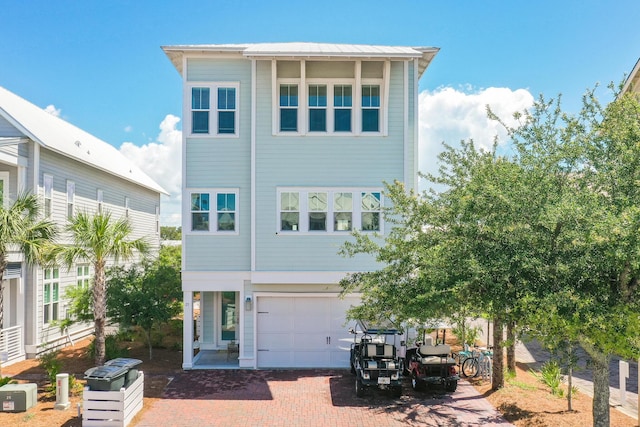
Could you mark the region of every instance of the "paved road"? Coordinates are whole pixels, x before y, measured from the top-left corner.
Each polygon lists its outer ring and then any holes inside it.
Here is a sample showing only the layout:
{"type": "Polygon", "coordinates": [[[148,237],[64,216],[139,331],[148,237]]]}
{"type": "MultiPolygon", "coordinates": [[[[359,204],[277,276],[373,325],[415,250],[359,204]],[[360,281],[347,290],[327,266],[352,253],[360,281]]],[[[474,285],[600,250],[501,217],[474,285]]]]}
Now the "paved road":
{"type": "Polygon", "coordinates": [[[354,378],[348,370],[219,370],[215,371],[186,371],[178,374],[165,390],[163,398],[150,407],[146,409],[136,427],[155,427],[160,425],[181,426],[277,426],[334,427],[453,426],[457,427],[488,426],[512,427],[467,381],[461,381],[455,393],[435,395],[413,391],[407,380],[401,399],[394,399],[378,391],[369,393],[363,398],[355,397],[354,378]]]}

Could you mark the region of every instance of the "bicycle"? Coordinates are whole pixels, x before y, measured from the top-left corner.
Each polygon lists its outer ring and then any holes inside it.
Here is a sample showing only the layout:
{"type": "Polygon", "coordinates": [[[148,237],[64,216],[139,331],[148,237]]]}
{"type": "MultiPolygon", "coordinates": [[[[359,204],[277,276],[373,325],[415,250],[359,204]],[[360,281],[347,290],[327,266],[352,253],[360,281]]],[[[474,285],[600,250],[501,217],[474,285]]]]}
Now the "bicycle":
{"type": "Polygon", "coordinates": [[[479,349],[477,346],[471,353],[471,355],[464,359],[461,366],[461,371],[464,376],[471,378],[476,377],[479,375],[484,379],[492,380],[492,358],[493,354],[491,347],[488,349],[479,349]]]}

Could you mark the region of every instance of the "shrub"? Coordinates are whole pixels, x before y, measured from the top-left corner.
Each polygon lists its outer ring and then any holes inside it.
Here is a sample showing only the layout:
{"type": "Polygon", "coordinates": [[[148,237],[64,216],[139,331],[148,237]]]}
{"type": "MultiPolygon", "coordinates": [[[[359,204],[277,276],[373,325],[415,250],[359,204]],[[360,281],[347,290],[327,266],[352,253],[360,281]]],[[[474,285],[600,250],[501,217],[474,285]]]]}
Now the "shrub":
{"type": "MultiPolygon", "coordinates": [[[[105,338],[105,361],[121,357],[127,356],[127,350],[120,347],[118,337],[115,335],[106,335],[105,338]]],[[[88,356],[91,360],[95,359],[95,339],[88,345],[88,356]]]]}
{"type": "Polygon", "coordinates": [[[561,369],[557,361],[551,360],[544,363],[541,368],[540,372],[532,371],[533,375],[550,388],[553,395],[560,397],[564,397],[564,391],[561,387],[562,383],[562,376],[561,369]]]}
{"type": "Polygon", "coordinates": [[[1,377],[0,375],[0,387],[5,385],[8,384],[15,384],[18,382],[7,376],[5,377],[1,377]]]}
{"type": "Polygon", "coordinates": [[[49,351],[39,355],[39,365],[46,371],[49,381],[49,385],[46,387],[47,391],[55,390],[56,381],[56,377],[60,372],[62,366],[62,362],[58,358],[59,351],[49,351]]]}

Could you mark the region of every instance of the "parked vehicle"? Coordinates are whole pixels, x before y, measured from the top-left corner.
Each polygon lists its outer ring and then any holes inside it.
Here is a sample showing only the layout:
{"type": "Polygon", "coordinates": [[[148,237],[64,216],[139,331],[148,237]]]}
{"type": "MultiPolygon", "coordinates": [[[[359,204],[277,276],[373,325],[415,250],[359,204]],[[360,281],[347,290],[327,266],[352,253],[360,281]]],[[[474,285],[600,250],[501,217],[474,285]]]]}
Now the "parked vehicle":
{"type": "Polygon", "coordinates": [[[458,381],[460,378],[456,366],[456,360],[450,356],[451,349],[449,345],[442,344],[434,345],[431,337],[426,336],[424,344],[420,343],[415,348],[407,349],[405,361],[411,380],[413,390],[421,390],[431,386],[443,387],[446,392],[454,392],[457,388],[458,381]]]}
{"type": "Polygon", "coordinates": [[[351,328],[350,332],[354,335],[354,342],[351,346],[350,355],[351,372],[356,375],[355,386],[356,395],[361,398],[367,389],[372,388],[386,390],[394,397],[400,397],[402,393],[402,380],[403,364],[402,360],[397,354],[396,337],[402,333],[396,328],[384,326],[371,326],[362,321],[358,321],[355,328],[351,328]]]}

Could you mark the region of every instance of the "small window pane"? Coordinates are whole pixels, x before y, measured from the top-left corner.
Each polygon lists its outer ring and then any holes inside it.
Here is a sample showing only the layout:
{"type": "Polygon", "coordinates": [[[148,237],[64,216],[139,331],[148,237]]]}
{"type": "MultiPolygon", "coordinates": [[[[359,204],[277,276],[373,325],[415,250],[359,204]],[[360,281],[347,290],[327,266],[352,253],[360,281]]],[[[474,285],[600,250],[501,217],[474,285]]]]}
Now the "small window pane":
{"type": "Polygon", "coordinates": [[[309,192],[309,210],[314,211],[327,211],[327,193],[321,192],[309,192]]]}
{"type": "Polygon", "coordinates": [[[363,212],[361,217],[362,221],[362,230],[369,231],[380,231],[379,221],[380,215],[378,212],[363,212]]]}
{"type": "Polygon", "coordinates": [[[192,213],[192,231],[209,231],[209,213],[192,213]]]}
{"type": "Polygon", "coordinates": [[[299,231],[299,212],[281,212],[281,230],[286,231],[299,231]]]}
{"type": "Polygon", "coordinates": [[[379,210],[381,206],[380,201],[381,196],[379,192],[373,192],[369,193],[362,193],[362,210],[379,210]]]}
{"type": "Polygon", "coordinates": [[[235,110],[235,88],[218,88],[218,109],[229,110],[235,110]]]}
{"type": "Polygon", "coordinates": [[[286,211],[299,211],[299,193],[295,192],[285,192],[281,194],[281,210],[286,211]]]}
{"type": "Polygon", "coordinates": [[[338,132],[344,131],[345,132],[351,132],[351,109],[336,109],[334,112],[335,131],[338,132]]]}
{"type": "Polygon", "coordinates": [[[336,212],[334,215],[334,231],[350,231],[352,228],[352,212],[336,212]]]}
{"type": "Polygon", "coordinates": [[[192,111],[192,133],[209,133],[209,111],[192,111]]]}
{"type": "Polygon", "coordinates": [[[218,133],[223,134],[235,134],[235,111],[219,111],[218,114],[218,133]]]}
{"type": "Polygon", "coordinates": [[[44,287],[44,294],[43,299],[45,304],[49,303],[51,300],[50,284],[45,284],[44,287]]]}
{"type": "Polygon", "coordinates": [[[326,231],[326,224],[327,212],[309,212],[309,231],[326,231]]]}
{"type": "Polygon", "coordinates": [[[352,211],[353,204],[353,200],[352,193],[335,193],[334,198],[334,210],[339,211],[352,211]]]}
{"type": "Polygon", "coordinates": [[[235,231],[235,213],[229,212],[225,212],[223,213],[218,213],[218,231],[235,231]]]}
{"type": "Polygon", "coordinates": [[[209,109],[210,107],[209,100],[209,96],[210,92],[209,88],[192,88],[192,109],[196,110],[209,109]]]}
{"type": "Polygon", "coordinates": [[[209,193],[193,193],[191,202],[191,211],[209,211],[209,193]]]}
{"type": "Polygon", "coordinates": [[[362,132],[379,132],[379,118],[378,116],[379,110],[375,109],[364,109],[362,112],[362,132]]]}
{"type": "Polygon", "coordinates": [[[283,131],[293,131],[293,132],[297,131],[297,109],[282,108],[280,112],[281,117],[280,124],[280,130],[283,131]]]}
{"type": "Polygon", "coordinates": [[[309,131],[315,131],[322,132],[326,131],[326,109],[309,109],[309,131]]]}

